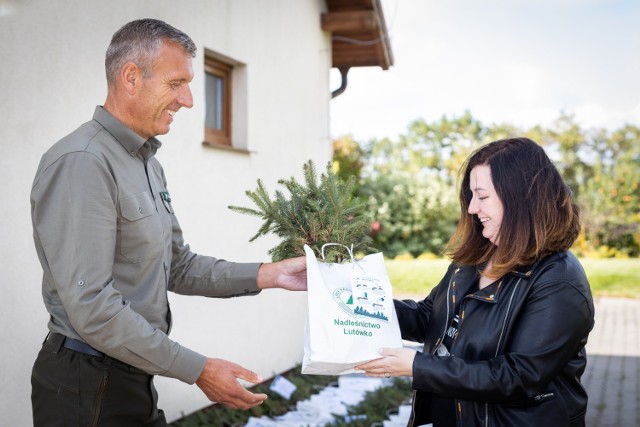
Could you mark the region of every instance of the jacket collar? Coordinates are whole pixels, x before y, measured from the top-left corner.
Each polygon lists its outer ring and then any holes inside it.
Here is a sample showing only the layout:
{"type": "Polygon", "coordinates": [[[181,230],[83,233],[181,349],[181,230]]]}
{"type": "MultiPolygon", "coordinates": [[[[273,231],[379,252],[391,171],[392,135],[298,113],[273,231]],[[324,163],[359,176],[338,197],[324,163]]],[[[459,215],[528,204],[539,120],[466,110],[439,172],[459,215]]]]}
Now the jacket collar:
{"type": "MultiPolygon", "coordinates": [[[[527,279],[531,277],[538,268],[552,260],[566,257],[566,252],[557,252],[543,257],[530,265],[521,267],[516,270],[509,273],[487,287],[481,290],[477,290],[468,297],[492,303],[497,303],[504,291],[509,286],[505,286],[513,279],[527,279]]],[[[457,298],[456,305],[460,303],[463,298],[468,295],[471,289],[475,284],[479,277],[479,273],[476,267],[472,266],[463,266],[454,271],[451,284],[455,285],[457,298]]]]}
{"type": "Polygon", "coordinates": [[[542,257],[536,261],[532,264],[528,266],[524,266],[510,273],[518,277],[525,278],[531,277],[534,273],[540,266],[556,259],[561,259],[567,256],[567,252],[555,252],[542,257]]]}

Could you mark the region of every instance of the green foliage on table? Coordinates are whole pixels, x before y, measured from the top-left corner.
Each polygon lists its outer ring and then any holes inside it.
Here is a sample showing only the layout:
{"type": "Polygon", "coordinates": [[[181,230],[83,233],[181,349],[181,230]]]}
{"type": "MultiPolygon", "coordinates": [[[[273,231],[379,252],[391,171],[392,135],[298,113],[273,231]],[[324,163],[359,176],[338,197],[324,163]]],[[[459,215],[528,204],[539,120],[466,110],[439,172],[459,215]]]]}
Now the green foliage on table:
{"type": "MultiPolygon", "coordinates": [[[[245,425],[251,417],[258,417],[266,416],[274,418],[295,409],[297,402],[309,399],[312,395],[320,393],[324,388],[337,384],[338,376],[302,375],[300,365],[284,375],[287,379],[296,385],[297,389],[288,400],[273,392],[269,388],[271,380],[252,388],[253,393],[266,393],[269,397],[264,403],[247,411],[231,409],[221,405],[213,405],[169,424],[173,427],[233,427],[245,425]]],[[[368,427],[374,422],[379,422],[388,418],[390,413],[396,410],[401,404],[409,402],[412,396],[411,380],[407,378],[393,378],[381,387],[365,394],[364,399],[358,404],[348,408],[348,413],[352,417],[336,416],[336,421],[326,426],[364,426],[368,427]]]]}
{"type": "Polygon", "coordinates": [[[287,413],[299,401],[303,401],[316,394],[337,381],[337,376],[301,375],[301,365],[282,375],[298,387],[288,400],[270,390],[271,380],[251,388],[252,393],[265,393],[269,397],[262,404],[246,411],[233,409],[220,405],[214,405],[184,417],[172,423],[171,427],[230,427],[241,426],[247,423],[250,417],[261,417],[265,415],[275,417],[287,413]]]}
{"type": "Polygon", "coordinates": [[[376,423],[380,423],[388,419],[392,412],[396,411],[401,404],[410,404],[413,392],[411,379],[404,377],[392,378],[390,384],[366,393],[365,398],[358,404],[348,409],[348,415],[344,416],[337,415],[335,422],[326,425],[325,427],[342,427],[346,426],[357,427],[369,427],[376,423]]]}

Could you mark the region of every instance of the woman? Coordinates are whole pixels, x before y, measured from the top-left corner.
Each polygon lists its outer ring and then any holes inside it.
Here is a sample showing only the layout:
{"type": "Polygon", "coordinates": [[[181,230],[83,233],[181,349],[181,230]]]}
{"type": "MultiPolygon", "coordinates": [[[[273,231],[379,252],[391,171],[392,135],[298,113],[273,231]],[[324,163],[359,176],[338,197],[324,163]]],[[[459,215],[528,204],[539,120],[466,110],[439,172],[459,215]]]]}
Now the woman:
{"type": "Polygon", "coordinates": [[[414,399],[410,427],[433,423],[434,427],[451,426],[584,426],[587,396],[579,381],[586,365],[585,343],[594,323],[594,309],[589,283],[579,262],[569,250],[580,231],[579,212],[569,189],[542,148],[530,139],[517,138],[496,141],[478,149],[464,164],[460,194],[461,215],[459,225],[448,245],[448,252],[453,261],[443,279],[422,302],[396,301],[395,305],[403,339],[424,343],[423,353],[407,349],[383,349],[381,358],[357,366],[370,377],[413,376],[414,399]]]}

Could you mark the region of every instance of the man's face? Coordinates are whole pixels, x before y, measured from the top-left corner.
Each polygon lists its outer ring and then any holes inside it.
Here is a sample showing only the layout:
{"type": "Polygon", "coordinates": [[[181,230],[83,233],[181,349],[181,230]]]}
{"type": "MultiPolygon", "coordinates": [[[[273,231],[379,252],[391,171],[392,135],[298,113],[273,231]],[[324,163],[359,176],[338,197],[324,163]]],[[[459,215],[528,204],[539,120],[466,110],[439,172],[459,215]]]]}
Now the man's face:
{"type": "Polygon", "coordinates": [[[181,47],[173,43],[163,43],[158,61],[154,64],[150,78],[140,78],[140,88],[135,95],[132,120],[137,134],[146,139],[168,133],[174,116],[181,107],[192,108],[193,100],[189,85],[193,78],[192,59],[181,47]]]}

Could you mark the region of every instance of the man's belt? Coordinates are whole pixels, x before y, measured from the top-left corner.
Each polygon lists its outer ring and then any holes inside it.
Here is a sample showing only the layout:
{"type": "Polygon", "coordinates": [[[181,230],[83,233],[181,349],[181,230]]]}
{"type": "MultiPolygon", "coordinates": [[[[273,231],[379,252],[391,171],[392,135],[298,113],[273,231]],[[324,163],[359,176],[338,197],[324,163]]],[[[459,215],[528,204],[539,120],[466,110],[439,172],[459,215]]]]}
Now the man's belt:
{"type": "Polygon", "coordinates": [[[95,349],[88,344],[82,341],[70,338],[57,333],[50,333],[49,339],[55,338],[64,340],[62,346],[68,349],[78,352],[94,356],[100,357],[104,357],[105,354],[95,349]]]}

